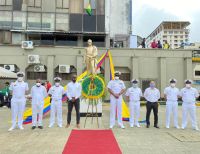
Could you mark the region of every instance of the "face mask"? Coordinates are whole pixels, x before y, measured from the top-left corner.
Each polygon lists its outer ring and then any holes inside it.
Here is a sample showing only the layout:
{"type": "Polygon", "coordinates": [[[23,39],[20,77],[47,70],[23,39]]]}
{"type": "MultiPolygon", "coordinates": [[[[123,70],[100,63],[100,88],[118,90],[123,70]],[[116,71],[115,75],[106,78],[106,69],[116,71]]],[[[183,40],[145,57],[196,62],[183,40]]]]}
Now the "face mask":
{"type": "Polygon", "coordinates": [[[41,86],[41,83],[36,83],[36,86],[39,87],[41,86]]]}
{"type": "Polygon", "coordinates": [[[137,88],[138,85],[136,84],[131,85],[134,87],[132,88],[137,88]]]}
{"type": "Polygon", "coordinates": [[[186,88],[191,88],[191,84],[186,84],[186,88]]]}
{"type": "Polygon", "coordinates": [[[58,87],[60,84],[59,82],[56,82],[55,85],[56,86],[58,87]]]}
{"type": "Polygon", "coordinates": [[[170,84],[173,89],[176,85],[175,83],[174,83],[172,83],[170,84]]]}
{"type": "Polygon", "coordinates": [[[115,76],[115,80],[119,80],[119,77],[117,76],[115,76]]]}
{"type": "Polygon", "coordinates": [[[152,88],[155,88],[155,84],[150,84],[151,89],[152,88]]]}
{"type": "Polygon", "coordinates": [[[18,81],[21,82],[23,81],[23,77],[18,77],[18,81]]]}

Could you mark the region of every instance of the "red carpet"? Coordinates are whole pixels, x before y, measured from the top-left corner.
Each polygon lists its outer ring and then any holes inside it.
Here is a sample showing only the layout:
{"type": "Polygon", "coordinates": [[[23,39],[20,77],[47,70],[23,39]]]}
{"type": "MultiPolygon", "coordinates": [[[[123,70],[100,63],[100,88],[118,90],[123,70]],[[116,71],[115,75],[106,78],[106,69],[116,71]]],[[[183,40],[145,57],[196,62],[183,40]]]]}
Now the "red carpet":
{"type": "Polygon", "coordinates": [[[68,140],[63,151],[63,154],[122,154],[122,153],[115,138],[113,133],[112,130],[72,130],[72,131],[68,140]]]}

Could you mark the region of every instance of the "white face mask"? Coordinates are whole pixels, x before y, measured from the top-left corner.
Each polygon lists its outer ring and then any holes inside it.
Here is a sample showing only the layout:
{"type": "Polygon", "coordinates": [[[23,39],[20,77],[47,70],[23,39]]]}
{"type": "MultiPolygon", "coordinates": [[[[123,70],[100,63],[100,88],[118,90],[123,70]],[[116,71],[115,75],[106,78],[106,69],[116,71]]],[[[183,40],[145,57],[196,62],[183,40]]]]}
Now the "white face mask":
{"type": "Polygon", "coordinates": [[[137,88],[139,86],[136,84],[132,84],[133,88],[137,88]]]}
{"type": "Polygon", "coordinates": [[[174,83],[172,83],[170,84],[173,89],[176,85],[175,83],[174,83]]]}
{"type": "Polygon", "coordinates": [[[23,77],[18,77],[18,81],[21,82],[23,81],[23,77]]]}
{"type": "Polygon", "coordinates": [[[36,86],[39,87],[41,86],[41,83],[36,83],[36,86]]]}
{"type": "Polygon", "coordinates": [[[115,76],[115,80],[119,80],[119,77],[117,76],[115,76]]]}
{"type": "Polygon", "coordinates": [[[186,84],[186,88],[191,88],[191,84],[186,84]]]}
{"type": "Polygon", "coordinates": [[[60,84],[59,82],[56,82],[55,85],[56,86],[58,87],[60,84]]]}

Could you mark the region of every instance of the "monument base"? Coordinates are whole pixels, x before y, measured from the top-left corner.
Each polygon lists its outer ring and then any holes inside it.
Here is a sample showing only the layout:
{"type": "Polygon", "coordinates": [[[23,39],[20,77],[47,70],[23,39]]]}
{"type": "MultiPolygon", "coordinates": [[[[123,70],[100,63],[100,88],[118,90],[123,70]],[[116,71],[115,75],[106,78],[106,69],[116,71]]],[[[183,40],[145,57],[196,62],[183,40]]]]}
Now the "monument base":
{"type": "Polygon", "coordinates": [[[98,117],[102,117],[102,100],[99,100],[97,104],[98,105],[93,105],[93,111],[92,108],[92,104],[91,104],[89,105],[89,101],[89,99],[82,99],[80,103],[80,116],[82,117],[86,117],[86,115],[89,117],[97,117],[98,114],[98,117]],[[89,108],[88,110],[88,104],[89,106],[89,108]],[[97,112],[96,110],[97,108],[97,112]]]}

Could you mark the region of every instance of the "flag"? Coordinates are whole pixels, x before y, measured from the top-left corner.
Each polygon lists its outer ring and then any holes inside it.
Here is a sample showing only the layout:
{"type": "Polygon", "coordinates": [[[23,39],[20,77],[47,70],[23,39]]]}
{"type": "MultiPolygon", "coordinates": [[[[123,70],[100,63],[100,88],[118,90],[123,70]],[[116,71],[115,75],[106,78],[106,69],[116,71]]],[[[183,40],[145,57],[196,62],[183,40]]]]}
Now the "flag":
{"type": "Polygon", "coordinates": [[[90,3],[89,3],[86,9],[87,14],[90,16],[92,15],[92,9],[90,3]]]}

